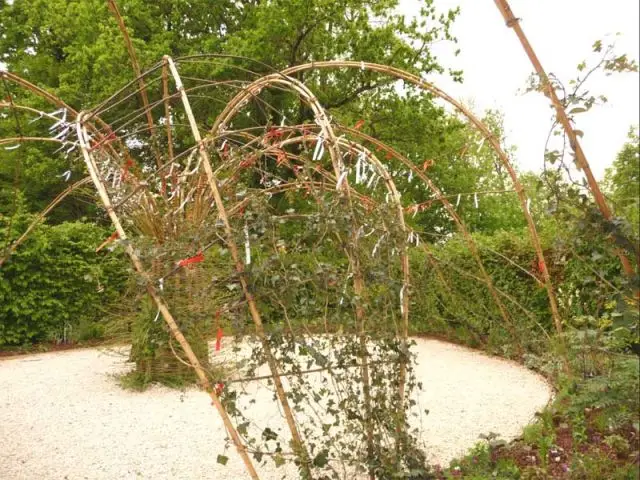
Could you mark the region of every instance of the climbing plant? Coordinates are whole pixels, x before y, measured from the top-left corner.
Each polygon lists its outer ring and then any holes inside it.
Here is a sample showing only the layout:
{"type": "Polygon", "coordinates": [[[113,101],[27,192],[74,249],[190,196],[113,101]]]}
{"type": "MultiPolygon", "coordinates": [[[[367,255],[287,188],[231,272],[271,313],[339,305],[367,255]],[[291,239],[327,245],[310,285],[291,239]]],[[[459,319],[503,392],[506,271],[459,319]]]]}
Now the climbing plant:
{"type": "MultiPolygon", "coordinates": [[[[420,295],[411,279],[409,250],[422,250],[433,261],[431,232],[409,221],[435,203],[442,207],[459,232],[491,313],[490,332],[500,331],[514,339],[516,355],[526,349],[526,324],[514,322],[514,310],[487,268],[458,208],[429,177],[430,162],[414,162],[364,131],[364,118],[349,126],[330,118],[311,90],[292,75],[303,69],[324,68],[351,69],[363,75],[395,77],[452,103],[494,151],[487,158],[500,164],[501,186],[509,179],[516,188],[487,193],[514,195],[521,202],[540,268],[540,280],[548,300],[555,300],[528,203],[513,167],[488,127],[447,95],[417,77],[389,67],[361,62],[327,62],[264,75],[253,73],[255,62],[228,56],[202,55],[175,62],[169,57],[90,111],[79,113],[50,96],[62,109],[52,113],[10,102],[12,111],[36,116],[34,124],[48,124],[49,137],[9,138],[2,142],[13,150],[40,140],[59,144],[70,157],[83,162],[114,229],[96,249],[103,257],[124,251],[136,271],[134,282],[149,298],[130,327],[134,342],[130,354],[140,381],[196,377],[211,397],[229,432],[229,440],[255,478],[253,461],[294,462],[302,478],[339,478],[359,472],[372,478],[388,478],[399,472],[420,477],[429,473],[410,419],[415,414],[415,390],[421,387],[413,375],[409,336],[411,297],[420,295]],[[276,426],[259,421],[236,386],[262,381],[271,385],[284,417],[276,426]],[[219,114],[203,133],[196,120],[192,104],[223,104],[219,114]],[[241,80],[199,78],[202,65],[243,72],[241,80]],[[304,103],[313,120],[293,125],[279,107],[304,103]],[[403,195],[395,183],[400,182],[405,193],[420,184],[426,195],[403,195]],[[208,340],[215,338],[215,347],[209,353],[208,340]],[[229,346],[222,337],[236,337],[229,346]],[[137,100],[145,91],[142,109],[137,100]]],[[[46,94],[12,74],[4,73],[5,79],[47,98],[46,94]]],[[[21,236],[8,247],[9,254],[19,248],[21,236]]],[[[479,192],[470,192],[477,209],[479,192]]]]}
{"type": "MultiPolygon", "coordinates": [[[[536,227],[537,206],[531,206],[530,184],[520,180],[500,137],[500,117],[490,113],[483,122],[466,107],[418,75],[392,66],[355,60],[312,62],[277,70],[261,62],[231,55],[195,54],[174,60],[169,55],[142,73],[133,44],[117,6],[110,2],[137,78],[81,113],[54,95],[9,72],[1,72],[6,91],[4,129],[10,132],[0,143],[12,156],[41,143],[65,156],[67,179],[81,172],[90,176],[69,186],[4,249],[3,263],[12,257],[50,210],[79,186],[93,183],[99,204],[112,226],[92,252],[105,258],[123,253],[132,261],[134,294],[146,298],[135,319],[126,325],[133,341],[130,356],[141,384],[154,380],[197,380],[210,397],[225,426],[229,444],[241,458],[250,477],[259,478],[255,464],[293,465],[301,478],[395,478],[428,478],[430,473],[412,419],[417,413],[415,397],[421,385],[414,375],[410,336],[413,306],[431,321],[465,322],[479,342],[494,343],[506,355],[521,358],[539,346],[531,331],[563,333],[563,296],[557,297],[552,263],[536,227]],[[377,132],[391,139],[395,132],[366,107],[379,94],[387,111],[405,110],[404,125],[422,117],[408,109],[397,87],[414,96],[424,112],[444,114],[431,103],[437,97],[456,111],[449,125],[424,125],[457,141],[454,174],[466,162],[475,163],[468,183],[447,182],[450,166],[432,158],[415,157],[449,150],[434,148],[401,153],[402,142],[391,145],[375,137],[377,132]],[[472,232],[480,226],[493,232],[511,224],[519,208],[524,231],[516,241],[508,233],[494,245],[472,232]],[[323,106],[345,82],[364,98],[351,109],[338,102],[335,117],[323,106]],[[280,417],[272,422],[251,408],[252,400],[266,389],[279,407],[280,417]],[[503,216],[483,217],[479,204],[495,204],[493,195],[505,195],[503,216]],[[448,309],[456,297],[465,299],[457,313],[448,309]],[[498,267],[505,262],[515,268],[507,273],[498,267]],[[452,283],[454,274],[466,277],[464,282],[452,283]],[[518,276],[530,282],[516,289],[518,276]],[[484,308],[480,316],[469,303],[484,308]]],[[[216,459],[224,465],[228,460],[226,448],[216,459]]],[[[399,44],[404,60],[412,55],[399,44]]],[[[270,13],[259,9],[258,20],[270,13]]]]}

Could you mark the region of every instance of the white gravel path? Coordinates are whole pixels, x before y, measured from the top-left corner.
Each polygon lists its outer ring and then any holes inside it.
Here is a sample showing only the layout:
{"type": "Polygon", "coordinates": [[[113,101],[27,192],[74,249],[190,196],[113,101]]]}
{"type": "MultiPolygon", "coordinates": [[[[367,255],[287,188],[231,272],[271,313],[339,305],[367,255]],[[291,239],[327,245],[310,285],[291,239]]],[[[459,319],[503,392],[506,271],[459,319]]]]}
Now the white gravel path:
{"type": "MultiPolygon", "coordinates": [[[[200,479],[239,480],[247,477],[233,450],[226,451],[230,461],[225,467],[217,463],[217,455],[224,452],[224,429],[206,394],[195,389],[180,392],[156,386],[143,393],[123,391],[112,375],[130,369],[124,356],[97,349],[84,349],[0,360],[0,480],[39,479],[200,479]]],[[[479,435],[494,431],[507,440],[517,437],[523,428],[550,399],[552,391],[542,378],[515,364],[440,341],[419,339],[415,348],[418,360],[416,376],[425,386],[418,399],[421,410],[428,409],[431,413],[421,419],[422,438],[432,461],[443,464],[462,454],[476,443],[479,435]]],[[[265,423],[278,422],[279,414],[270,390],[255,381],[249,393],[256,399],[255,410],[265,423]]],[[[294,470],[275,469],[271,463],[259,470],[263,479],[298,478],[294,470]]]]}

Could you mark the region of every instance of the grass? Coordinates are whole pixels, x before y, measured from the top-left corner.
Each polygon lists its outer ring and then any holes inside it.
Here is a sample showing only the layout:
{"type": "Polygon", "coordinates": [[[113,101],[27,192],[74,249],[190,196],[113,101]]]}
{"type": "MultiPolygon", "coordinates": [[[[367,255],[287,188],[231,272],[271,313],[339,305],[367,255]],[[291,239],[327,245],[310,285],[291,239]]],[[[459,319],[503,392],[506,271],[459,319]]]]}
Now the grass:
{"type": "MultiPolygon", "coordinates": [[[[115,376],[118,382],[123,389],[139,392],[145,391],[154,384],[161,385],[169,388],[182,390],[198,383],[192,370],[176,372],[162,372],[162,374],[157,373],[153,375],[149,373],[136,370],[131,371],[123,374],[116,374],[115,376]]],[[[232,377],[235,371],[234,367],[219,360],[214,363],[208,365],[206,369],[212,384],[224,383],[232,377]]]]}

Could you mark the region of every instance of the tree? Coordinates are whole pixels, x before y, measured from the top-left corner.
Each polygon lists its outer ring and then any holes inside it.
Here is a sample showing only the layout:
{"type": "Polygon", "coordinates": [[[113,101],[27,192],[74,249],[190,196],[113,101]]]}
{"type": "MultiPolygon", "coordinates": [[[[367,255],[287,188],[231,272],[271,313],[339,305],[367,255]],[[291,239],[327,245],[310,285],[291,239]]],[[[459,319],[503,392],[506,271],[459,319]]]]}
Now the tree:
{"type": "MultiPolygon", "coordinates": [[[[422,75],[445,71],[429,49],[431,43],[443,40],[456,41],[449,30],[457,14],[456,10],[438,16],[432,0],[425,0],[419,18],[409,21],[395,11],[397,0],[305,0],[265,2],[235,2],[228,0],[213,3],[203,0],[192,2],[165,0],[150,3],[137,0],[121,0],[119,6],[143,70],[157,63],[164,54],[178,56],[214,52],[248,57],[262,63],[248,62],[246,68],[264,73],[271,67],[278,69],[306,61],[337,58],[363,60],[394,65],[422,75]]],[[[12,71],[59,96],[76,109],[90,108],[131,80],[133,76],[126,48],[116,22],[103,0],[54,0],[50,1],[2,0],[0,4],[0,60],[12,71]]],[[[31,211],[42,209],[54,192],[64,187],[59,176],[72,166],[51,148],[44,153],[31,152],[27,155],[10,155],[0,166],[0,189],[4,192],[19,182],[31,211]],[[24,178],[30,178],[30,187],[26,188],[24,178]]],[[[321,73],[307,79],[303,73],[296,75],[317,92],[325,106],[336,108],[358,101],[361,94],[379,87],[374,77],[351,71],[336,73],[321,73]]],[[[29,126],[27,118],[19,114],[0,118],[0,129],[22,135],[37,129],[38,125],[29,126]]],[[[311,114],[299,103],[283,97],[272,99],[292,121],[303,122],[311,114]]],[[[197,118],[212,121],[220,110],[220,104],[200,100],[194,107],[197,118]]],[[[26,97],[11,85],[5,84],[3,97],[12,97],[35,108],[45,108],[44,103],[26,97]]],[[[59,221],[73,218],[74,214],[87,213],[78,202],[56,217],[59,221]]],[[[202,77],[231,75],[222,65],[202,71],[202,77]]],[[[451,71],[458,79],[461,72],[451,71]]],[[[128,112],[120,110],[119,117],[128,112]]]]}
{"type": "MultiPolygon", "coordinates": [[[[430,44],[441,40],[456,42],[449,31],[458,11],[437,15],[433,0],[424,0],[420,16],[410,22],[395,11],[397,0],[286,0],[238,2],[175,1],[143,2],[139,0],[123,0],[118,4],[143,70],[157,63],[166,52],[175,57],[206,52],[222,52],[256,60],[220,59],[202,66],[198,73],[202,78],[238,78],[237,66],[260,73],[308,61],[323,59],[354,59],[392,65],[422,75],[446,70],[430,51],[430,44]]],[[[435,105],[430,95],[387,81],[369,71],[345,70],[297,74],[330,110],[335,119],[348,126],[364,119],[365,130],[409,155],[419,165],[435,159],[428,172],[447,195],[505,188],[504,176],[490,150],[472,128],[435,105]]],[[[0,26],[5,33],[0,39],[0,57],[9,69],[64,98],[74,108],[85,109],[95,105],[133,78],[127,51],[115,19],[103,0],[45,0],[0,2],[0,26]]],[[[65,184],[60,175],[68,169],[79,176],[83,166],[51,148],[29,148],[23,146],[6,154],[0,166],[0,194],[9,200],[17,189],[25,193],[28,211],[39,210],[65,184]]],[[[514,218],[513,209],[500,199],[480,199],[493,213],[480,215],[473,205],[473,197],[465,197],[460,207],[461,215],[474,229],[492,231],[508,227],[514,218]]],[[[295,95],[272,91],[268,100],[292,123],[304,123],[312,114],[295,95]]],[[[8,114],[0,118],[1,135],[50,134],[39,122],[30,123],[28,115],[8,109],[8,114]]],[[[453,227],[438,203],[415,218],[417,223],[430,234],[447,235],[453,227]]],[[[196,116],[207,128],[221,110],[221,104],[203,98],[193,103],[196,116]]],[[[44,110],[45,103],[5,83],[5,94],[13,101],[44,110]]],[[[403,178],[396,178],[406,200],[426,202],[432,197],[403,178]]],[[[80,213],[102,222],[104,218],[76,201],[55,221],[66,221],[80,213]]],[[[140,107],[138,99],[106,114],[111,122],[140,107]]],[[[488,114],[496,132],[502,131],[499,116],[488,114]]],[[[263,123],[278,123],[284,119],[275,113],[263,123]]],[[[144,118],[129,128],[144,127],[144,118]]],[[[177,142],[192,142],[186,134],[177,142]]],[[[246,71],[242,79],[249,80],[254,77],[246,71]]],[[[458,80],[461,72],[449,71],[458,80]]],[[[158,92],[158,83],[147,88],[158,92]]]]}
{"type": "Polygon", "coordinates": [[[612,166],[606,172],[605,177],[606,187],[609,192],[615,208],[616,214],[628,221],[637,237],[640,221],[640,138],[636,129],[631,128],[628,135],[628,141],[622,148],[612,166]]]}

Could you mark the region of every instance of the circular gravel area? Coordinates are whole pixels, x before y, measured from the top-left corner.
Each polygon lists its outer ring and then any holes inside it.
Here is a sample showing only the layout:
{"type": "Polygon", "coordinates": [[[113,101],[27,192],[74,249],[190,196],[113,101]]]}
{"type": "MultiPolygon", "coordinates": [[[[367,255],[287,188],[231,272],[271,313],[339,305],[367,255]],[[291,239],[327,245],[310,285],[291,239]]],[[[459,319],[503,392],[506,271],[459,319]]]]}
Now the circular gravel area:
{"type": "MultiPolygon", "coordinates": [[[[142,393],[123,391],[114,376],[131,368],[122,352],[97,349],[83,349],[0,360],[0,479],[214,479],[219,480],[248,478],[232,448],[225,449],[223,425],[206,394],[194,388],[182,392],[156,386],[142,393]],[[219,453],[230,457],[226,467],[217,463],[219,453]]],[[[552,397],[552,390],[541,377],[516,364],[440,341],[418,339],[415,348],[417,355],[416,377],[425,385],[417,397],[421,411],[430,410],[418,420],[425,447],[433,463],[446,464],[453,458],[463,454],[477,442],[480,434],[499,433],[505,441],[516,437],[552,397]]],[[[267,425],[281,420],[271,391],[264,383],[253,382],[245,388],[256,403],[251,407],[267,425]]],[[[277,468],[270,462],[258,469],[263,479],[298,478],[295,469],[277,468]]]]}

